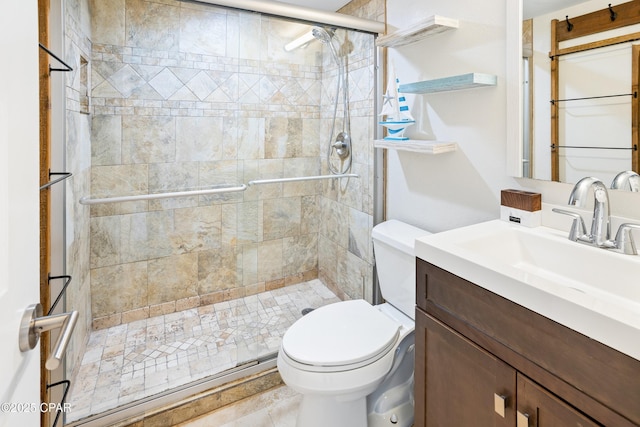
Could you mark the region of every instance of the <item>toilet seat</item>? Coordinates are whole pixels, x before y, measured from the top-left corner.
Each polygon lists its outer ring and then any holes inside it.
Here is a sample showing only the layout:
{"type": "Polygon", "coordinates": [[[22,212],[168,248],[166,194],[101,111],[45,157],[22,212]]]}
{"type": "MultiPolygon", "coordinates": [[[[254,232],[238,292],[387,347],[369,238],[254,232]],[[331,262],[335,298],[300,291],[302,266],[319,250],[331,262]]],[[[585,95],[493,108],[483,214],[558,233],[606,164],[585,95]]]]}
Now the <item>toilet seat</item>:
{"type": "Polygon", "coordinates": [[[364,300],[351,300],[328,305],[313,311],[297,321],[288,329],[283,338],[281,347],[287,358],[289,363],[301,370],[320,372],[335,372],[355,369],[372,363],[384,356],[394,347],[398,339],[401,325],[364,300]]]}

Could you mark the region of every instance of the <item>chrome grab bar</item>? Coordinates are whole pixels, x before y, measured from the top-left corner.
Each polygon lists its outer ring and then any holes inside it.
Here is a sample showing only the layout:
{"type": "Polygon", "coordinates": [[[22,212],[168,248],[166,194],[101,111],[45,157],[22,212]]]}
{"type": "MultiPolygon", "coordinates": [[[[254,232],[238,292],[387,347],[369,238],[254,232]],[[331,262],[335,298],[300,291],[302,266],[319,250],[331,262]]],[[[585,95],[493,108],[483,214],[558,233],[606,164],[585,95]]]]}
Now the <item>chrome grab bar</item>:
{"type": "Polygon", "coordinates": [[[312,176],[301,177],[281,178],[270,179],[254,180],[248,182],[249,186],[255,185],[268,184],[279,183],[294,182],[315,180],[334,179],[346,178],[351,177],[358,178],[359,175],[351,173],[353,174],[324,175],[312,176]]]}
{"type": "Polygon", "coordinates": [[[78,318],[78,311],[74,311],[56,315],[42,316],[43,312],[42,305],[38,303],[28,306],[23,315],[21,322],[19,334],[19,348],[23,353],[32,349],[37,345],[41,333],[55,329],[61,329],[52,352],[47,359],[45,363],[46,370],[54,370],[58,368],[63,357],[78,318]]]}
{"type": "Polygon", "coordinates": [[[161,199],[165,198],[184,197],[214,194],[245,191],[248,187],[243,184],[238,186],[219,188],[212,189],[192,190],[162,193],[112,197],[91,199],[83,196],[80,200],[80,204],[89,205],[112,203],[135,201],[161,199]]]}
{"type": "Polygon", "coordinates": [[[297,177],[254,180],[248,182],[248,184],[243,184],[236,186],[220,188],[161,193],[126,196],[119,196],[103,198],[94,198],[82,197],[79,202],[84,205],[91,205],[113,203],[149,200],[168,198],[184,197],[245,191],[250,186],[255,185],[281,183],[329,179],[352,178],[359,178],[359,174],[353,174],[324,175],[297,177]]]}

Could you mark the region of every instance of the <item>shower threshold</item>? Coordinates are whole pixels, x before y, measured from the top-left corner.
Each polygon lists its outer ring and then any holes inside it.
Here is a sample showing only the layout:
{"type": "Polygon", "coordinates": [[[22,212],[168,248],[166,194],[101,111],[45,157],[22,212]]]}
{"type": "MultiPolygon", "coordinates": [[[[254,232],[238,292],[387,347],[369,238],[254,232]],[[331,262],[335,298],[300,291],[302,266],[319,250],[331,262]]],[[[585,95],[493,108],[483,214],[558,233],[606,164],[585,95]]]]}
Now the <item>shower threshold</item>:
{"type": "Polygon", "coordinates": [[[274,357],[278,350],[283,334],[292,323],[302,316],[301,310],[308,307],[317,307],[339,301],[338,297],[319,280],[314,280],[242,298],[146,319],[91,332],[81,365],[71,380],[72,384],[69,402],[71,406],[65,422],[82,425],[101,414],[113,414],[121,409],[132,408],[161,396],[181,399],[172,391],[187,389],[195,385],[239,372],[249,373],[276,366],[274,357]]]}

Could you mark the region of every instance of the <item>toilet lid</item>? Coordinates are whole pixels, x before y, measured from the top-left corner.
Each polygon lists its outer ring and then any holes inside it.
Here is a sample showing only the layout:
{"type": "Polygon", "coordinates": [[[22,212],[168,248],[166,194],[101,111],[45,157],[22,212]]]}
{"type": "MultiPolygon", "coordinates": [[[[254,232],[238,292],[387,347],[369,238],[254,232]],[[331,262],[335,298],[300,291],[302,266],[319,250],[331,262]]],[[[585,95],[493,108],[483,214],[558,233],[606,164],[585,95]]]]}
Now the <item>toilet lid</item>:
{"type": "Polygon", "coordinates": [[[294,323],[286,332],[282,341],[282,348],[290,358],[300,363],[316,366],[340,366],[354,364],[368,360],[385,353],[393,346],[398,336],[400,325],[371,305],[363,300],[351,300],[328,305],[311,312],[294,323]]]}

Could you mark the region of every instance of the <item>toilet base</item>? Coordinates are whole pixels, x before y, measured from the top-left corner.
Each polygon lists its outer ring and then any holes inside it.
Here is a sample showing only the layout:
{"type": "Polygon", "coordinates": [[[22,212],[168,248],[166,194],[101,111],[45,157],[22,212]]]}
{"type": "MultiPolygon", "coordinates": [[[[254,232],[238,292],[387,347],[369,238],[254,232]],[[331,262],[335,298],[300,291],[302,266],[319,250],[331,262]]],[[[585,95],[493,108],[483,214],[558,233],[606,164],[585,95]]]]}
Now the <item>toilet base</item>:
{"type": "Polygon", "coordinates": [[[368,414],[368,427],[410,427],[414,425],[414,405],[410,402],[406,402],[384,413],[372,413],[368,414]]]}
{"type": "Polygon", "coordinates": [[[301,401],[297,418],[296,427],[367,427],[366,397],[348,401],[342,401],[330,396],[306,395],[301,401]]]}

